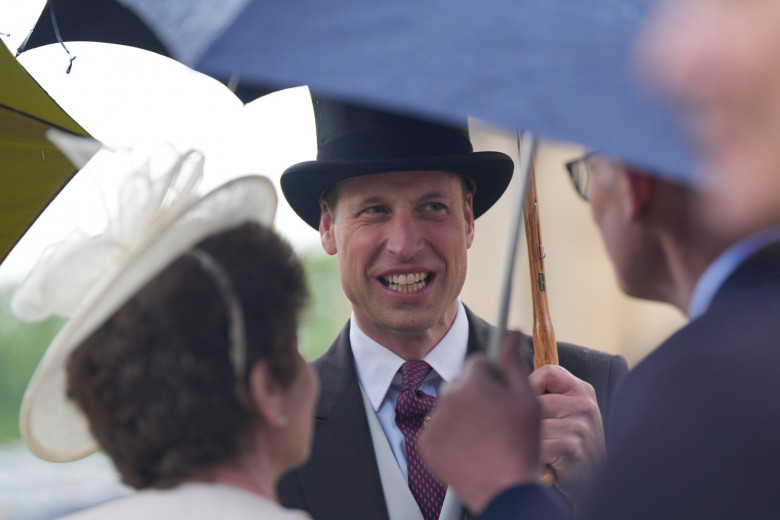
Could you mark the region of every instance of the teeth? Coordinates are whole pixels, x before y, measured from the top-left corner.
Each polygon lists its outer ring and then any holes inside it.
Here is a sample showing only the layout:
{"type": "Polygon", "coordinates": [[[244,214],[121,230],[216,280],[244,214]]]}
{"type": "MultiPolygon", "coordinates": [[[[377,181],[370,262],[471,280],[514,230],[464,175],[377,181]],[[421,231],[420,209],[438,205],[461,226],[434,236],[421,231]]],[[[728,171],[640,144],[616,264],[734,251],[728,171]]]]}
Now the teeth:
{"type": "Polygon", "coordinates": [[[415,292],[423,288],[427,284],[428,273],[424,272],[412,273],[396,275],[388,275],[383,277],[389,289],[400,292],[407,293],[415,292]]]}

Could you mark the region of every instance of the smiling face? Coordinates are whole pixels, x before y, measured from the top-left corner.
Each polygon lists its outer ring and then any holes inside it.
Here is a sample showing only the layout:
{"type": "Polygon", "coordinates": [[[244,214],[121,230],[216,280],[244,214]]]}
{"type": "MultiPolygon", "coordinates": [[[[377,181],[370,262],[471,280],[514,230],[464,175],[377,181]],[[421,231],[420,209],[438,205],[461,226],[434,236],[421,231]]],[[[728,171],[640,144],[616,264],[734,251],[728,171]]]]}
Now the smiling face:
{"type": "Polygon", "coordinates": [[[456,299],[465,281],[468,249],[473,242],[474,224],[471,193],[465,195],[461,177],[454,173],[438,171],[411,171],[386,173],[350,178],[338,183],[335,209],[323,201],[320,228],[323,246],[328,253],[338,255],[342,286],[353,307],[356,319],[361,329],[376,341],[407,359],[425,353],[445,335],[457,313],[456,299]]]}
{"type": "Polygon", "coordinates": [[[675,0],[662,7],[644,32],[640,49],[662,91],[679,107],[699,156],[702,173],[716,182],[713,198],[708,205],[715,222],[728,229],[746,229],[773,223],[780,219],[780,144],[780,63],[777,59],[777,51],[780,47],[780,2],[773,0],[675,0]]]}

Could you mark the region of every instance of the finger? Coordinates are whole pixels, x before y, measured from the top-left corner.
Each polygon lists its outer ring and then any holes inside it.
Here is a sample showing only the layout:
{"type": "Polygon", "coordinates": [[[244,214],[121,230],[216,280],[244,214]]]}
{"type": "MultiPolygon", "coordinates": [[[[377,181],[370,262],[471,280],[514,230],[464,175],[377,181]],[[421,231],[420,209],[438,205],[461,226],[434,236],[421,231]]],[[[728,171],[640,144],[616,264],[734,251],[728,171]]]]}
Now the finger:
{"type": "Polygon", "coordinates": [[[508,331],[503,340],[499,357],[499,370],[509,381],[520,379],[524,381],[528,378],[529,372],[529,368],[523,356],[523,350],[525,345],[528,340],[527,336],[518,331],[508,331]]]}
{"type": "Polygon", "coordinates": [[[538,368],[531,373],[529,377],[529,381],[534,389],[538,394],[542,394],[550,392],[557,393],[566,393],[575,390],[578,379],[573,376],[568,370],[561,366],[555,365],[545,365],[538,368]]]}
{"type": "Polygon", "coordinates": [[[581,443],[595,436],[595,433],[591,428],[587,421],[578,420],[556,419],[546,419],[542,421],[540,433],[542,439],[546,441],[566,440],[568,441],[581,443]]]}
{"type": "Polygon", "coordinates": [[[541,464],[551,466],[559,472],[568,461],[582,456],[577,453],[580,451],[579,445],[571,439],[567,438],[562,438],[558,439],[543,439],[541,443],[540,458],[541,464]]]}
{"type": "Polygon", "coordinates": [[[547,393],[574,395],[595,395],[595,392],[590,384],[577,378],[562,366],[554,365],[546,365],[537,369],[529,375],[529,381],[532,387],[539,395],[547,393]]]}
{"type": "Polygon", "coordinates": [[[483,354],[478,353],[469,357],[466,362],[460,376],[440,387],[438,394],[438,401],[440,406],[444,401],[460,399],[465,393],[484,392],[492,386],[501,387],[504,383],[496,378],[496,370],[483,354]]]}
{"type": "Polygon", "coordinates": [[[563,394],[555,394],[550,393],[537,396],[542,406],[542,414],[543,418],[556,418],[581,417],[591,419],[600,418],[600,413],[595,396],[574,396],[563,394]]]}
{"type": "Polygon", "coordinates": [[[477,353],[468,357],[461,375],[461,376],[454,381],[459,382],[470,380],[480,380],[484,378],[492,378],[495,372],[495,371],[491,363],[483,353],[477,353]]]}
{"type": "Polygon", "coordinates": [[[467,358],[460,375],[453,380],[449,382],[444,387],[444,392],[440,391],[439,395],[445,394],[457,391],[464,385],[466,381],[474,378],[477,373],[486,370],[485,365],[489,365],[489,362],[483,353],[475,353],[467,358]]]}

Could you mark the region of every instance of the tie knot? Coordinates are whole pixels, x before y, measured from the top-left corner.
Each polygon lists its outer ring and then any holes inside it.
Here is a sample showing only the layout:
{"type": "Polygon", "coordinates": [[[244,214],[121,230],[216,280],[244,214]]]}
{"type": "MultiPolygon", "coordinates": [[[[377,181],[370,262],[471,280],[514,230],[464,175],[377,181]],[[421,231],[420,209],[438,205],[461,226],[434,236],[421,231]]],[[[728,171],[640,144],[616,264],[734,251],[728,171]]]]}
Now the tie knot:
{"type": "Polygon", "coordinates": [[[418,390],[423,381],[433,368],[424,361],[420,360],[408,361],[403,364],[401,368],[402,384],[402,391],[407,390],[415,391],[418,390]]]}

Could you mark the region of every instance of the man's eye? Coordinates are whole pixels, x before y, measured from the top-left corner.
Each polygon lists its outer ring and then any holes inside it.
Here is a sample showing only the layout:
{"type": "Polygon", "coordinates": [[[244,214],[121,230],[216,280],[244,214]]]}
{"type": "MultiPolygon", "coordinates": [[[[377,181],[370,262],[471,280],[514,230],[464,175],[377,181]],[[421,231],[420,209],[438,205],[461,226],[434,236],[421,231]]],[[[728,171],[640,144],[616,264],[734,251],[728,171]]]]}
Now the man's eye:
{"type": "Polygon", "coordinates": [[[432,202],[425,205],[426,209],[430,211],[441,211],[446,209],[446,207],[444,204],[437,202],[432,202]]]}
{"type": "Polygon", "coordinates": [[[382,214],[387,212],[386,208],[381,206],[372,206],[362,210],[362,213],[369,214],[382,214]]]}

